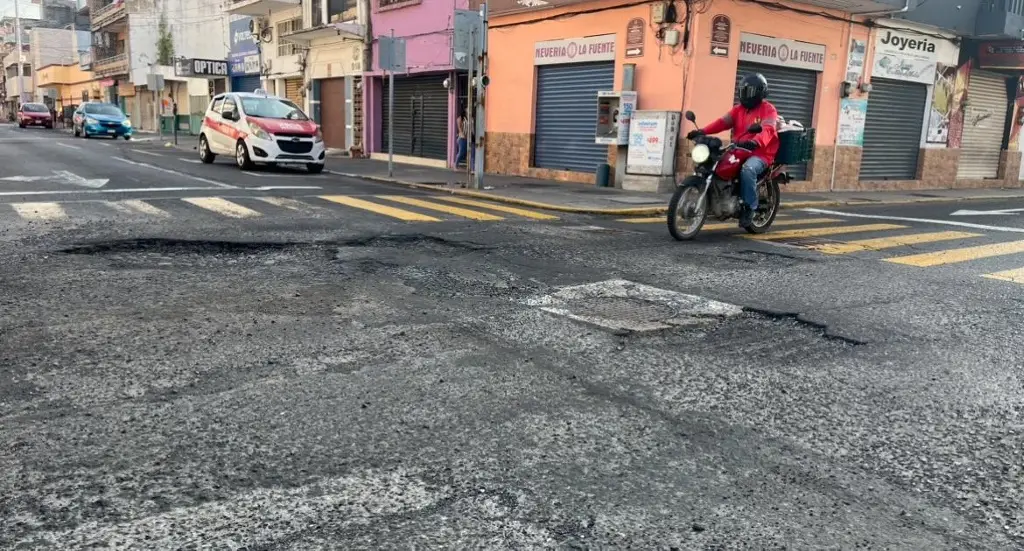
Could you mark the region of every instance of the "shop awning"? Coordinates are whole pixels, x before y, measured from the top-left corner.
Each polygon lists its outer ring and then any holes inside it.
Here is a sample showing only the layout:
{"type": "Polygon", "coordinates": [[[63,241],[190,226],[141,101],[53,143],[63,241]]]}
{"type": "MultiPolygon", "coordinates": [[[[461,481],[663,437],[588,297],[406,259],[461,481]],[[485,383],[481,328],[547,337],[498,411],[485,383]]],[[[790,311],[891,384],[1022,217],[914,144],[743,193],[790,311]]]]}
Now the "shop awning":
{"type": "Polygon", "coordinates": [[[308,46],[312,40],[336,37],[340,37],[346,40],[362,41],[365,30],[363,25],[356,23],[333,23],[292,32],[281,36],[282,41],[308,46]]]}

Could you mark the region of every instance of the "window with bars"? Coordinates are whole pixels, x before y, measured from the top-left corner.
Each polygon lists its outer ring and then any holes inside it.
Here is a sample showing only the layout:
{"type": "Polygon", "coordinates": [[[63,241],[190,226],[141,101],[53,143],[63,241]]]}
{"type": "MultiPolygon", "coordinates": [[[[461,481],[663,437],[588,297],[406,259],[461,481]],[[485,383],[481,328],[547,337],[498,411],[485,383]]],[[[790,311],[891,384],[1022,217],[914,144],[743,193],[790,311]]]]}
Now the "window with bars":
{"type": "Polygon", "coordinates": [[[302,30],[302,18],[296,18],[287,21],[281,22],[276,25],[277,51],[277,56],[286,56],[296,54],[298,49],[295,44],[284,41],[281,37],[290,33],[302,30]]]}

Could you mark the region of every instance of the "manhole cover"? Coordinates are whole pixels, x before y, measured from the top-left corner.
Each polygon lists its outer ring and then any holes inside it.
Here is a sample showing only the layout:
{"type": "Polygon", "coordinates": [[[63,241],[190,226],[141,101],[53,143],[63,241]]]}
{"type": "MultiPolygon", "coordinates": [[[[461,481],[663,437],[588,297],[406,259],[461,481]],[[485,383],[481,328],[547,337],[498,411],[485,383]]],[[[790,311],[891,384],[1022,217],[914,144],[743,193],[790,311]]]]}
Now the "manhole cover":
{"type": "Polygon", "coordinates": [[[674,310],[666,304],[660,304],[640,299],[616,297],[604,297],[600,298],[590,298],[574,301],[570,305],[574,312],[585,315],[618,320],[625,322],[648,322],[668,319],[674,316],[674,310]]]}
{"type": "Polygon", "coordinates": [[[594,283],[562,287],[555,293],[526,301],[529,305],[537,307],[546,312],[615,331],[641,332],[667,329],[681,326],[702,324],[739,315],[742,311],[741,307],[705,298],[672,291],[624,280],[611,280],[594,283]]]}

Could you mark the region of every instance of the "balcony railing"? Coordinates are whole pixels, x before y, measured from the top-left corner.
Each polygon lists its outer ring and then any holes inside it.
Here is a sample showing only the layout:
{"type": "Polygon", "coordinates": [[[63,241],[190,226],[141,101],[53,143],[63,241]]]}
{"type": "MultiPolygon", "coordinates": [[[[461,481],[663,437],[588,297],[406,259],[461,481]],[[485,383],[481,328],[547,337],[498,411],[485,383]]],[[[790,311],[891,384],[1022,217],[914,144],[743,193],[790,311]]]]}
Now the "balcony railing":
{"type": "Polygon", "coordinates": [[[125,13],[125,4],[124,0],[117,0],[107,5],[90,12],[91,26],[93,30],[99,29],[117,19],[125,13]]]}
{"type": "Polygon", "coordinates": [[[14,99],[18,98],[22,92],[31,95],[34,91],[33,78],[29,76],[20,77],[8,77],[7,80],[6,89],[7,99],[14,99]]]}
{"type": "Polygon", "coordinates": [[[1024,0],[996,0],[992,2],[984,2],[979,6],[977,16],[975,20],[975,36],[982,37],[1020,39],[1022,30],[1024,30],[1024,0]]]}
{"type": "Polygon", "coordinates": [[[92,68],[95,75],[104,77],[125,74],[128,72],[128,57],[125,53],[93,61],[92,68]]]}

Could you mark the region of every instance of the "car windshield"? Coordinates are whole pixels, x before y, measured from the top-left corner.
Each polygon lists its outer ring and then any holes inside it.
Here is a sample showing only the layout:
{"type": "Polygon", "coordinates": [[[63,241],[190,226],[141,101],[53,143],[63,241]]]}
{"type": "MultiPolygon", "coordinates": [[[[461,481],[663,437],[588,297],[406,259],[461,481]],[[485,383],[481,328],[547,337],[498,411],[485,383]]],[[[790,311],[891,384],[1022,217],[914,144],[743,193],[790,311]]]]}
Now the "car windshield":
{"type": "Polygon", "coordinates": [[[48,113],[49,111],[45,105],[41,104],[24,104],[21,109],[25,112],[48,113]]]}
{"type": "Polygon", "coordinates": [[[245,114],[250,116],[263,118],[297,120],[304,121],[308,119],[304,113],[293,103],[289,101],[281,99],[269,98],[245,97],[241,98],[242,108],[245,114]]]}
{"type": "Polygon", "coordinates": [[[95,114],[113,116],[123,115],[122,111],[117,107],[113,105],[101,104],[96,105],[88,105],[82,111],[87,114],[95,114]]]}

